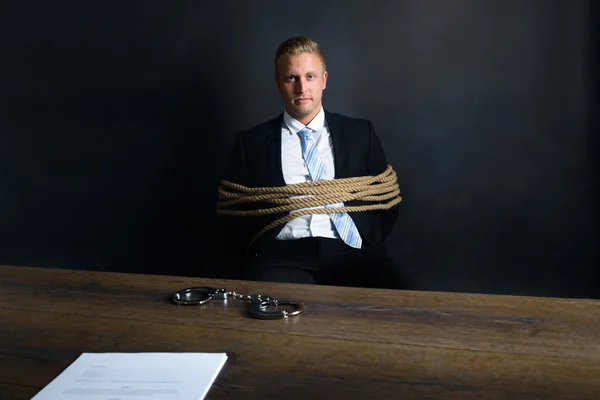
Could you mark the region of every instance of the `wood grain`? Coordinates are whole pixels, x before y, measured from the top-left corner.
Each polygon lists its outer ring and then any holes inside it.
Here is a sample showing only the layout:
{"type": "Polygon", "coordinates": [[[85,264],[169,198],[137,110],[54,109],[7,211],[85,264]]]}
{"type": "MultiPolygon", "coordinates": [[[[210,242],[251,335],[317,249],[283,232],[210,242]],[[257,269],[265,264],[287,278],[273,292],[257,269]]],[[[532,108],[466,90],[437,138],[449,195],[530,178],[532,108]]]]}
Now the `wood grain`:
{"type": "Polygon", "coordinates": [[[302,399],[404,398],[409,399],[597,399],[600,392],[600,301],[367,289],[199,279],[177,277],[9,267],[0,267],[0,399],[30,399],[83,352],[197,351],[202,352],[226,352],[231,356],[207,397],[211,399],[302,399]],[[189,286],[218,286],[241,292],[259,292],[306,302],[306,314],[288,320],[266,321],[250,318],[247,304],[238,301],[212,302],[204,306],[177,307],[166,300],[169,293],[189,286]]]}

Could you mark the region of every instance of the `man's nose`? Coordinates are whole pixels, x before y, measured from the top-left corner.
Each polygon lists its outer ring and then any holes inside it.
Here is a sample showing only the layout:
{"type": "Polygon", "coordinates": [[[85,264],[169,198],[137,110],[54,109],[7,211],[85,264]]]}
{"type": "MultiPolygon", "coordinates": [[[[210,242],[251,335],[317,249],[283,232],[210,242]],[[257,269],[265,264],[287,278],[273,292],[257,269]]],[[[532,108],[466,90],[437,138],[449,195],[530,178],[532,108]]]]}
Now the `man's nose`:
{"type": "Polygon", "coordinates": [[[303,78],[301,77],[296,80],[296,88],[295,88],[297,93],[304,93],[306,89],[306,80],[303,78]]]}

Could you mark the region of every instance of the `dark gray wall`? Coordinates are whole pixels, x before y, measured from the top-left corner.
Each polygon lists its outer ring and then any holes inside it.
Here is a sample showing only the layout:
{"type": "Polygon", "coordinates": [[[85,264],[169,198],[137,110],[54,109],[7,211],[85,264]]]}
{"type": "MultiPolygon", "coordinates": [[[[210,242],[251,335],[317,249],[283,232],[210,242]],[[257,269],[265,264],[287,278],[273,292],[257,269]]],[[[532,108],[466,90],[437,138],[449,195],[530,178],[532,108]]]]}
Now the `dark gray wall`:
{"type": "Polygon", "coordinates": [[[201,237],[211,233],[216,186],[235,132],[278,115],[282,107],[273,81],[272,60],[276,45],[291,35],[308,35],[320,42],[326,54],[330,76],[323,103],[328,110],[371,119],[397,172],[403,193],[399,222],[389,241],[392,255],[406,272],[414,289],[562,296],[600,297],[596,211],[598,159],[596,132],[596,37],[597,7],[592,0],[507,0],[352,1],[341,0],[287,4],[277,1],[222,1],[215,3],[193,1],[13,2],[5,6],[0,17],[1,77],[0,146],[0,264],[209,276],[221,274],[213,266],[218,246],[201,237]]]}

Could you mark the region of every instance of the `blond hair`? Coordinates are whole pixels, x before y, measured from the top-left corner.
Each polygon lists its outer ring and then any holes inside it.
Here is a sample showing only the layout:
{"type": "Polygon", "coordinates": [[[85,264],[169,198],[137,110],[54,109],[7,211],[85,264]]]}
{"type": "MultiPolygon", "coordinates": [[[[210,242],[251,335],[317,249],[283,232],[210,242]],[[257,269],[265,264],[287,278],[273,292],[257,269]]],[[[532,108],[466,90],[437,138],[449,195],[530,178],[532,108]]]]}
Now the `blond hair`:
{"type": "Polygon", "coordinates": [[[318,55],[320,59],[324,70],[326,70],[326,62],[320,47],[317,42],[307,37],[301,36],[290,38],[280,44],[276,52],[274,63],[275,63],[275,71],[277,76],[277,69],[279,60],[284,57],[304,53],[309,53],[318,55]]]}

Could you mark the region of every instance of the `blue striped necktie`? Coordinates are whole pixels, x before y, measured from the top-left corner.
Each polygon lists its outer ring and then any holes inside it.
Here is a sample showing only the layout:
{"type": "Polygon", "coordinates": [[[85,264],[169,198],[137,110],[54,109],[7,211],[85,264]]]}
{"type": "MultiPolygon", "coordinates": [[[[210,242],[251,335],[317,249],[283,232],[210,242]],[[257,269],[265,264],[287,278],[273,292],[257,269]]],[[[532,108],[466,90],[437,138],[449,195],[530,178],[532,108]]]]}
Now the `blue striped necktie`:
{"type": "MultiPolygon", "coordinates": [[[[303,129],[298,132],[302,140],[302,153],[311,177],[313,181],[326,180],[329,178],[328,172],[317,148],[316,143],[313,139],[311,133],[308,129],[303,129]]],[[[350,216],[345,213],[337,213],[329,214],[342,240],[351,247],[357,248],[361,248],[362,244],[362,240],[355,224],[350,216]]],[[[327,204],[326,208],[343,207],[344,203],[327,204]]]]}

